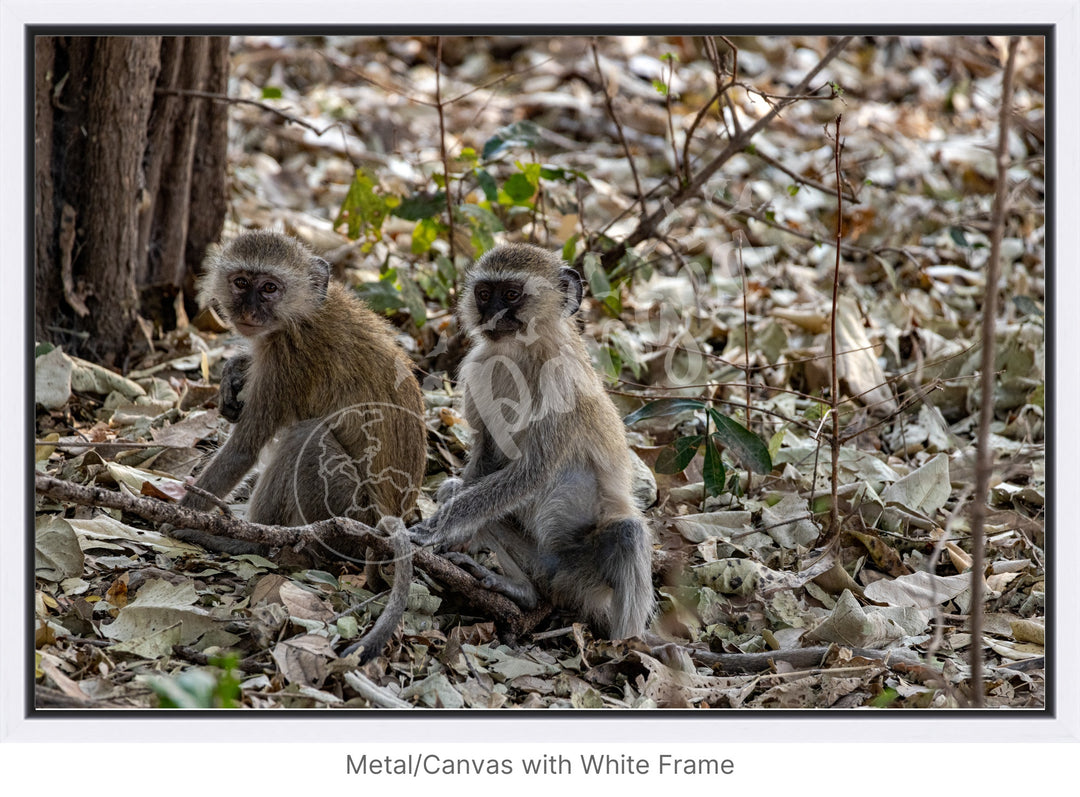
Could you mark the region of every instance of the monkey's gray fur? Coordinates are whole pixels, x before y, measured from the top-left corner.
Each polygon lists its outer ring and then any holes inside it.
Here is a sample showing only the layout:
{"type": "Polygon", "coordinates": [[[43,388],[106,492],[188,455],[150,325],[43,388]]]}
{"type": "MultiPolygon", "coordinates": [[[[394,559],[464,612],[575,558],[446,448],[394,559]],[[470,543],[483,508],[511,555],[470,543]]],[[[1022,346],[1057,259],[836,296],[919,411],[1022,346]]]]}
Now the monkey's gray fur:
{"type": "Polygon", "coordinates": [[[409,530],[414,542],[448,548],[489,549],[497,555],[502,576],[461,555],[452,557],[481,577],[487,587],[499,590],[527,608],[537,603],[537,590],[557,605],[594,624],[599,632],[616,639],[643,634],[655,608],[651,576],[652,538],[631,494],[632,465],[621,419],[593,368],[573,317],[582,301],[582,280],[555,255],[536,246],[503,244],[482,257],[468,273],[459,300],[459,321],[473,343],[459,373],[463,414],[474,432],[469,459],[459,479],[448,479],[438,491],[438,513],[409,530]]]}

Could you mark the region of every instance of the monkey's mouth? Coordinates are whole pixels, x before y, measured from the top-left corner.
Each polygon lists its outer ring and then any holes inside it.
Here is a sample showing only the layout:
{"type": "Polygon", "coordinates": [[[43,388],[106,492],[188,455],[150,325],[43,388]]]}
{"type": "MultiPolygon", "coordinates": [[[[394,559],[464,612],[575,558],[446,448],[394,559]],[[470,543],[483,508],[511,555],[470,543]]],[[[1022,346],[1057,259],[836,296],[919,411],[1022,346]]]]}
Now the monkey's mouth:
{"type": "Polygon", "coordinates": [[[483,335],[490,340],[497,340],[516,333],[520,330],[522,325],[516,321],[504,318],[497,318],[486,323],[481,330],[483,335]]]}
{"type": "Polygon", "coordinates": [[[236,331],[240,334],[246,337],[252,337],[257,335],[264,331],[264,326],[261,324],[234,320],[233,325],[236,331]]]}

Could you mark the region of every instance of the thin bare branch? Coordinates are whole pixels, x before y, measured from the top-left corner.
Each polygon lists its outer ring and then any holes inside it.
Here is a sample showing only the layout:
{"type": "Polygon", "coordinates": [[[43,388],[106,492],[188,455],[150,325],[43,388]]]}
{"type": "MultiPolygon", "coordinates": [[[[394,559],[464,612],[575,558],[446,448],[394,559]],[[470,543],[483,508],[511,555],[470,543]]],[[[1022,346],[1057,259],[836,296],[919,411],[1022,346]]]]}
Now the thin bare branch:
{"type": "Polygon", "coordinates": [[[288,122],[305,128],[313,132],[317,136],[321,136],[330,130],[340,126],[341,122],[334,122],[324,128],[320,128],[306,121],[263,102],[211,92],[189,89],[160,88],[155,90],[155,94],[162,95],[188,96],[207,99],[212,101],[230,104],[240,104],[253,106],[269,112],[288,122]]]}
{"type": "Polygon", "coordinates": [[[839,481],[840,421],[838,409],[839,384],[836,330],[843,230],[843,200],[841,162],[843,144],[839,134],[842,116],[838,115],[835,120],[835,135],[834,150],[837,210],[836,231],[836,251],[830,319],[831,375],[830,402],[832,417],[831,453],[832,457],[831,470],[831,500],[830,515],[831,533],[837,536],[840,532],[839,503],[838,497],[839,481]]]}
{"type": "MultiPolygon", "coordinates": [[[[452,264],[455,260],[455,228],[453,208],[450,186],[451,179],[446,144],[446,134],[444,110],[441,92],[442,58],[442,51],[443,37],[436,37],[436,56],[435,71],[436,81],[435,104],[437,110],[439,122],[439,137],[440,155],[443,167],[444,183],[444,190],[448,223],[449,256],[452,264]]],[[[457,276],[454,268],[453,293],[457,295],[457,276]]]]}
{"type": "Polygon", "coordinates": [[[641,211],[644,216],[645,210],[645,196],[633,157],[621,123],[615,111],[611,94],[608,88],[608,84],[600,65],[596,38],[591,39],[591,48],[594,62],[608,114],[614,124],[632,174],[635,185],[637,202],[641,204],[641,211]]]}
{"type": "Polygon", "coordinates": [[[847,35],[837,40],[793,90],[790,95],[780,98],[762,118],[733,137],[719,154],[697,172],[692,179],[664,201],[659,208],[642,220],[631,234],[603,255],[602,262],[605,269],[609,269],[620,260],[628,249],[654,236],[659,224],[679,206],[699,193],[709,179],[732,157],[743,150],[755,135],[766,128],[784,108],[802,98],[807,89],[819,73],[842,52],[853,37],[847,35]]]}
{"type": "Polygon", "coordinates": [[[1019,37],[1014,36],[1009,39],[1007,59],[1004,70],[996,154],[997,178],[992,214],[991,247],[987,268],[984,299],[982,311],[980,402],[975,473],[976,488],[971,516],[972,534],[971,667],[971,702],[974,707],[982,707],[984,702],[983,618],[985,554],[985,536],[984,531],[990,480],[994,463],[993,453],[989,441],[994,412],[995,358],[995,333],[997,314],[997,294],[1009,167],[1007,143],[1012,108],[1014,68],[1019,37]]]}

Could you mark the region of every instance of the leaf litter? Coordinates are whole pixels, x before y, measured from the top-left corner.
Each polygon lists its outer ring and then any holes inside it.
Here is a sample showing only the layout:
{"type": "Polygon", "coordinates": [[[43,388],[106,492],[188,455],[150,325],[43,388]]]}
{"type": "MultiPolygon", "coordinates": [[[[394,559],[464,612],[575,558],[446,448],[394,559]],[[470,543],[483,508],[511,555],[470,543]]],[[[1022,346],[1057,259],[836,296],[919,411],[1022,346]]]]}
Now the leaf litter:
{"type": "MultiPolygon", "coordinates": [[[[223,557],[169,538],[137,518],[37,499],[35,614],[39,706],[153,707],[158,706],[510,708],[956,707],[966,704],[971,591],[970,522],[983,266],[987,257],[1000,55],[996,38],[870,37],[850,45],[820,76],[844,90],[834,99],[796,102],[725,165],[664,226],[662,239],[635,246],[622,275],[586,267],[594,297],[583,315],[589,349],[624,414],[659,396],[703,399],[768,442],[773,471],[752,477],[725,451],[725,490],[710,494],[700,456],[678,473],[646,473],[637,486],[656,534],[660,609],[652,630],[681,648],[604,640],[559,613],[508,646],[494,623],[424,576],[413,583],[404,624],[386,654],[363,666],[335,654],[364,633],[384,606],[383,574],[342,565],[330,570],[299,569],[255,556],[223,557]],[[839,501],[846,525],[832,541],[822,532],[829,501],[828,337],[836,216],[828,122],[843,113],[845,209],[837,340],[842,397],[839,501]],[[808,664],[793,654],[822,647],[808,664]],[[719,660],[745,664],[732,674],[719,660]]],[[[469,435],[451,405],[452,368],[441,364],[453,327],[433,249],[422,217],[439,164],[431,38],[235,39],[230,93],[257,100],[272,86],[283,109],[328,134],[283,123],[251,105],[234,105],[230,217],[246,227],[282,227],[327,255],[338,274],[385,311],[424,368],[431,445],[428,492],[465,460],[469,435]],[[373,194],[405,197],[412,209],[351,241],[336,220],[360,164],[373,194]]],[[[668,186],[680,151],[670,140],[668,102],[680,146],[696,113],[717,85],[698,38],[612,37],[598,39],[599,61],[637,174],[607,113],[587,38],[445,39],[442,93],[454,157],[475,157],[477,176],[463,249],[474,254],[511,228],[553,248],[601,226],[616,241],[634,231],[636,195],[668,186]],[[502,218],[480,207],[488,190],[506,191],[502,218]],[[529,184],[529,161],[567,178],[529,184]]],[[[1043,52],[1041,39],[1022,42],[1011,153],[1012,200],[1003,247],[1003,313],[996,326],[995,471],[987,527],[987,705],[1043,707],[1045,597],[1043,52]]],[[[216,379],[238,341],[211,319],[158,337],[125,376],[44,345],[36,352],[37,470],[79,482],[170,500],[229,429],[216,412],[216,379]]],[[[697,163],[712,157],[735,127],[752,125],[826,50],[824,37],[737,38],[741,82],[728,106],[703,116],[688,150],[697,163]]],[[[629,426],[630,443],[648,465],[677,440],[705,432],[705,414],[687,411],[629,426]]]]}

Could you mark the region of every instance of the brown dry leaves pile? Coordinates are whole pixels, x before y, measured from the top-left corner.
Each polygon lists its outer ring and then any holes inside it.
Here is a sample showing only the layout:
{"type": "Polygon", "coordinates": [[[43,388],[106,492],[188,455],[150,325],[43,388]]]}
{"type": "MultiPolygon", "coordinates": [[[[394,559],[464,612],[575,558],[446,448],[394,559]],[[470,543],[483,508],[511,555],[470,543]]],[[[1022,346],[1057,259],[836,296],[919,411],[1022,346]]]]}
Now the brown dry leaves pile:
{"type": "MultiPolygon", "coordinates": [[[[136,518],[38,500],[35,603],[39,706],[118,707],[219,704],[234,694],[244,706],[609,707],[951,707],[962,705],[969,674],[970,538],[980,313],[995,169],[993,154],[1004,42],[995,38],[858,38],[819,76],[820,98],[836,83],[838,98],[799,101],[717,173],[699,197],[676,208],[656,239],[636,248],[637,274],[617,288],[616,313],[590,300],[585,332],[623,410],[641,406],[633,396],[702,396],[744,424],[746,359],[753,369],[751,428],[770,444],[775,469],[703,504],[700,456],[681,475],[657,475],[658,499],[650,511],[663,561],[656,632],[690,647],[717,653],[751,653],[833,645],[820,667],[796,670],[781,657],[765,672],[729,675],[682,650],[600,640],[558,614],[515,649],[501,643],[493,622],[421,576],[414,581],[403,629],[386,655],[362,668],[336,654],[369,626],[385,594],[356,567],[297,571],[254,556],[220,557],[162,535],[136,518]],[[844,243],[837,340],[844,397],[839,481],[845,532],[823,549],[829,487],[828,423],[815,396],[828,384],[828,331],[836,220],[831,124],[843,113],[844,243]],[[856,648],[890,652],[866,658],[856,648]]],[[[441,90],[451,158],[482,147],[501,128],[527,119],[540,137],[489,167],[499,181],[531,162],[582,172],[587,180],[546,182],[531,206],[501,207],[496,237],[561,247],[570,236],[624,238],[637,225],[637,183],[654,198],[671,193],[685,133],[719,80],[699,38],[603,37],[596,42],[602,82],[587,38],[445,39],[441,90]],[[634,175],[602,97],[605,85],[637,167],[634,175]]],[[[376,238],[350,242],[333,223],[358,165],[389,195],[432,191],[441,172],[433,38],[333,38],[236,40],[230,93],[267,103],[322,130],[322,136],[251,105],[233,106],[230,225],[284,227],[329,256],[342,277],[357,285],[380,278],[401,293],[432,270],[432,252],[413,252],[415,222],[391,216],[376,238]]],[[[1041,707],[1044,700],[1044,264],[1043,42],[1025,38],[1020,48],[1001,291],[1007,299],[996,328],[998,374],[986,593],[987,701],[991,706],[1041,707]]],[[[175,501],[199,460],[228,434],[215,409],[216,377],[238,340],[201,323],[157,337],[124,377],[43,346],[37,356],[37,468],[68,479],[175,501]]],[[[740,86],[702,118],[689,151],[696,167],[714,157],[737,124],[746,128],[810,69],[829,45],[822,37],[736,38],[740,86]]],[[[422,309],[404,302],[392,312],[403,342],[428,372],[431,487],[464,459],[467,440],[443,381],[450,362],[426,356],[452,333],[448,309],[429,299],[422,309]]],[[[676,437],[701,431],[704,418],[687,413],[633,426],[631,442],[647,464],[676,437]]],[[[462,183],[460,203],[482,203],[480,188],[462,183]]],[[[459,233],[459,255],[476,242],[459,233]]]]}

